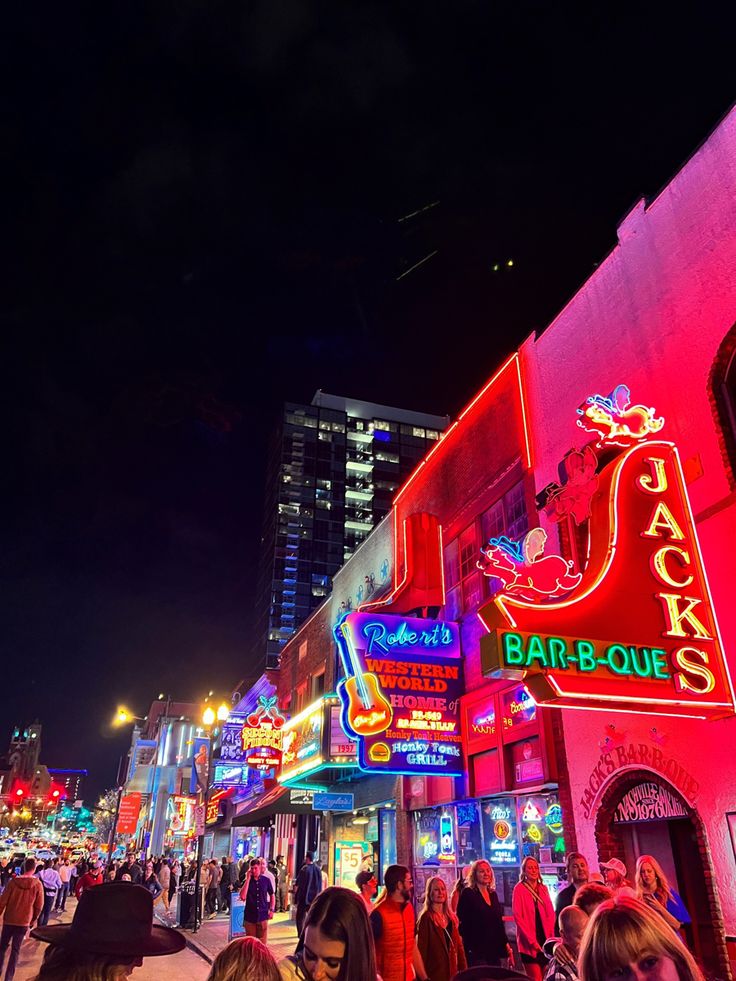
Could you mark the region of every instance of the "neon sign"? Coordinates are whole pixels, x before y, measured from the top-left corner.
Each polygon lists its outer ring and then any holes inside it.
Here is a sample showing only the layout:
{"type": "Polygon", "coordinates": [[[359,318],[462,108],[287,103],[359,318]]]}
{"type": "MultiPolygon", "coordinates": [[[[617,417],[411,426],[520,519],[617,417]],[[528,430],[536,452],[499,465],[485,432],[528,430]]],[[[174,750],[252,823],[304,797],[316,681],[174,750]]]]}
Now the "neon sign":
{"type": "Polygon", "coordinates": [[[573,563],[557,555],[543,555],[548,535],[541,528],[533,528],[520,543],[512,541],[505,536],[490,539],[486,547],[481,549],[482,559],[476,564],[485,576],[500,580],[505,591],[522,599],[553,598],[565,595],[579,584],[582,576],[573,572],[573,563]]]}
{"type": "Polygon", "coordinates": [[[462,772],[459,700],[463,690],[458,628],[455,624],[425,619],[378,615],[370,613],[348,613],[336,626],[334,631],[347,676],[337,687],[342,703],[342,725],[346,733],[357,741],[359,766],[365,770],[401,773],[431,773],[454,775],[462,772]]]}
{"type": "Polygon", "coordinates": [[[263,771],[280,765],[282,759],[284,718],[278,710],[277,696],[267,696],[263,695],[258,697],[258,707],[248,716],[240,732],[242,755],[248,765],[263,771]]]}
{"type": "Polygon", "coordinates": [[[664,419],[655,417],[655,410],[641,405],[631,405],[630,391],[626,385],[618,385],[608,396],[594,395],[589,397],[577,411],[581,417],[576,423],[587,432],[597,434],[599,447],[605,444],[623,447],[629,447],[660,431],[664,425],[664,419]]]}
{"type": "Polygon", "coordinates": [[[536,702],[566,707],[649,712],[700,718],[717,718],[734,714],[734,695],[704,568],[677,448],[670,442],[643,439],[637,430],[638,443],[620,452],[601,469],[599,487],[592,499],[588,564],[570,597],[551,602],[534,602],[503,591],[478,611],[490,634],[481,640],[481,657],[484,673],[522,679],[536,702]]]}

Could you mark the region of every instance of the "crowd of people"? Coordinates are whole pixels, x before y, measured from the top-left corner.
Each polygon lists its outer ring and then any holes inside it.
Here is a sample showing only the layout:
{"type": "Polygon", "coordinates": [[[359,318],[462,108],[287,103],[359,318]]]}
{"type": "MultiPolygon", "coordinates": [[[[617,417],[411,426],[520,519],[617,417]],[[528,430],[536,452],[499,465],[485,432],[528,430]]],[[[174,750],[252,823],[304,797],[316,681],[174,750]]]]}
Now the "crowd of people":
{"type": "MultiPolygon", "coordinates": [[[[622,860],[614,858],[601,865],[601,873],[591,873],[584,855],[572,852],[567,859],[568,882],[553,905],[535,858],[525,857],[511,900],[518,963],[496,888],[493,868],[485,859],[474,862],[449,890],[440,874],[427,880],[423,906],[415,919],[412,872],[397,864],[385,869],[380,896],[375,873],[368,869],[357,875],[356,890],[326,886],[323,872],[309,852],[291,887],[299,933],[294,953],[278,961],[268,947],[268,923],[277,909],[285,909],[288,893],[283,859],[211,860],[201,867],[200,876],[211,915],[228,910],[235,890],[243,901],[245,936],[232,941],[215,959],[207,981],[435,981],[481,981],[492,978],[528,978],[534,981],[702,981],[702,974],[679,934],[690,916],[654,856],[639,857],[632,881],[622,860]]],[[[154,904],[160,902],[166,915],[177,883],[196,877],[197,864],[150,858],[142,862],[132,856],[104,867],[93,862],[74,867],[66,861],[25,862],[22,874],[6,880],[0,899],[0,972],[10,951],[4,981],[12,981],[21,944],[27,933],[49,944],[37,981],[117,981],[127,976],[144,958],[173,953],[184,946],[183,936],[171,927],[154,924],[154,904]],[[71,890],[79,901],[71,924],[47,925],[52,909],[62,910],[71,890]]]]}

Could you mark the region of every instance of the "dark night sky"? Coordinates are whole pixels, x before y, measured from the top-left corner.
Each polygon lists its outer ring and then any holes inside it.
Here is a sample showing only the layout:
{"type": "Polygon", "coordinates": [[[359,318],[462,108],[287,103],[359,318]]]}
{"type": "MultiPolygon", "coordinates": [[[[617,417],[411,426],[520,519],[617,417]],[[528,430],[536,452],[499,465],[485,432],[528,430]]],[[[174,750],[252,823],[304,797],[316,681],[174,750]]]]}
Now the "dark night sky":
{"type": "Polygon", "coordinates": [[[428,411],[456,413],[503,357],[529,332],[543,327],[615,243],[615,226],[640,194],[655,194],[710,131],[733,101],[732,25],[717,19],[714,6],[686,5],[673,21],[673,7],[590,5],[584,15],[543,3],[434,2],[180,0],[181,2],[16,5],[3,39],[14,101],[3,125],[5,280],[2,306],[6,400],[3,502],[1,745],[12,724],[38,716],[44,724],[44,763],[90,768],[94,790],[111,784],[128,735],[112,736],[106,723],[119,700],[140,713],[159,690],[190,699],[211,687],[225,691],[247,671],[267,416],[284,399],[309,400],[316,388],[428,411]],[[438,200],[420,231],[397,218],[438,200]],[[396,282],[407,265],[437,248],[424,267],[396,282]],[[492,264],[510,259],[514,267],[494,273],[492,264]]]}

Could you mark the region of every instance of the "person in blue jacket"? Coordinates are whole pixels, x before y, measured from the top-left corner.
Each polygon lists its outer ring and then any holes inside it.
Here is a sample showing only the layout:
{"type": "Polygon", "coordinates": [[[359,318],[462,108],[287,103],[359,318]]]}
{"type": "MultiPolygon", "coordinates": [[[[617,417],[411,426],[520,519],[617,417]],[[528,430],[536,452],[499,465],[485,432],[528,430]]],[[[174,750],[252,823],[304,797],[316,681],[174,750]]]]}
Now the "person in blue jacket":
{"type": "Polygon", "coordinates": [[[678,931],[682,925],[691,923],[691,918],[681,898],[671,887],[666,876],[657,860],[652,855],[641,855],[636,862],[635,883],[638,897],[658,912],[674,930],[678,931]]]}

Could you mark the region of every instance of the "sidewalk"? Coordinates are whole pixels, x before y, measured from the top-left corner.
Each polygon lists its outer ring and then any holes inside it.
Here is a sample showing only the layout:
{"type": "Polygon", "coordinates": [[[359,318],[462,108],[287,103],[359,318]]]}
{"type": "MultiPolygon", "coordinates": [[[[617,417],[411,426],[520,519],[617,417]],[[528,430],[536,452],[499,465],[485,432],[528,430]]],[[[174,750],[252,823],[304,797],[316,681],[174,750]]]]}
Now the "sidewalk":
{"type": "MultiPolygon", "coordinates": [[[[218,915],[215,919],[205,919],[196,934],[184,929],[179,930],[185,938],[188,946],[211,964],[215,957],[228,943],[228,917],[218,915]]],[[[278,960],[287,955],[293,953],[297,942],[297,934],[295,922],[288,913],[277,913],[269,923],[268,936],[268,946],[278,960]]]]}

